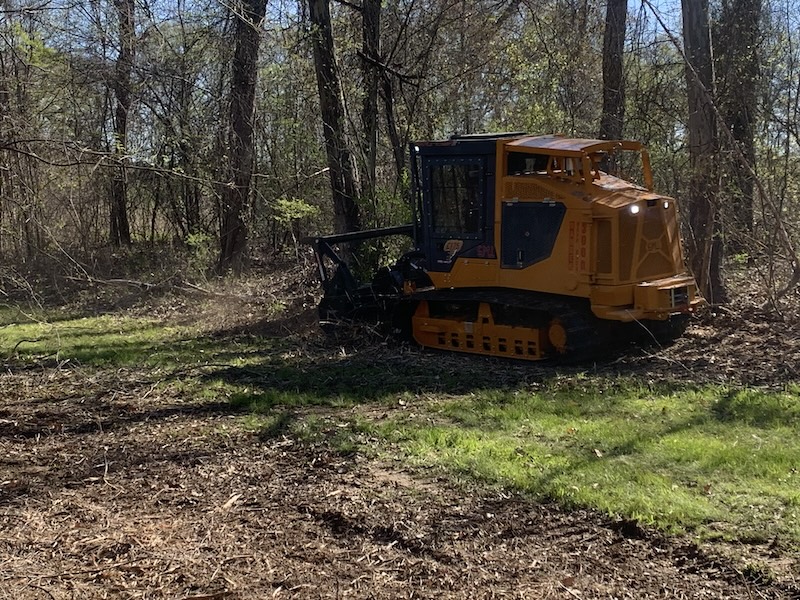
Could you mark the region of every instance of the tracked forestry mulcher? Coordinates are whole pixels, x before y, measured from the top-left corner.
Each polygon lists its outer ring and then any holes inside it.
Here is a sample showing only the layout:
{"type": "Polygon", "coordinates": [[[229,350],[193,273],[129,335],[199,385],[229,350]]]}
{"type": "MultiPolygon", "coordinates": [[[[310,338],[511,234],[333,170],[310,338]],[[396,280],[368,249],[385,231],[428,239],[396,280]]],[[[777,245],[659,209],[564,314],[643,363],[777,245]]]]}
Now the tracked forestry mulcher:
{"type": "Polygon", "coordinates": [[[416,142],[411,145],[411,171],[414,194],[414,220],[410,225],[313,238],[324,294],[319,310],[322,323],[369,319],[430,348],[532,360],[554,357],[581,358],[613,351],[632,340],[671,341],[683,332],[690,314],[703,303],[693,278],[685,269],[680,242],[675,199],[654,193],[648,154],[638,142],[574,139],[557,136],[529,136],[517,133],[454,137],[445,141],[416,142]],[[397,235],[411,236],[414,246],[393,265],[380,268],[368,282],[359,282],[337,248],[369,239],[397,235]],[[608,173],[634,156],[641,184],[608,173]]]}

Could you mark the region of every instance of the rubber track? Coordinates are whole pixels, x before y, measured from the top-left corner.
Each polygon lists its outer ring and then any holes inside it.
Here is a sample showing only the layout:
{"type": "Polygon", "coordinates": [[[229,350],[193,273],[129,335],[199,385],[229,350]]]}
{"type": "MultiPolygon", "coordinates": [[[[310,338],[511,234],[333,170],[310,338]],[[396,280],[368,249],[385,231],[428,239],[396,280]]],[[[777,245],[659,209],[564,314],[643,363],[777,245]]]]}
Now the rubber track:
{"type": "MultiPolygon", "coordinates": [[[[461,288],[450,290],[438,290],[414,295],[414,299],[421,300],[455,302],[477,302],[488,303],[493,307],[502,306],[508,309],[534,310],[549,315],[547,320],[558,319],[567,332],[567,350],[562,354],[557,354],[552,357],[567,362],[580,361],[609,354],[622,349],[616,342],[618,336],[614,334],[615,325],[619,327],[625,325],[603,321],[594,316],[587,299],[551,295],[533,292],[492,288],[484,289],[461,288]]],[[[511,323],[517,326],[526,326],[523,322],[511,323]]]]}

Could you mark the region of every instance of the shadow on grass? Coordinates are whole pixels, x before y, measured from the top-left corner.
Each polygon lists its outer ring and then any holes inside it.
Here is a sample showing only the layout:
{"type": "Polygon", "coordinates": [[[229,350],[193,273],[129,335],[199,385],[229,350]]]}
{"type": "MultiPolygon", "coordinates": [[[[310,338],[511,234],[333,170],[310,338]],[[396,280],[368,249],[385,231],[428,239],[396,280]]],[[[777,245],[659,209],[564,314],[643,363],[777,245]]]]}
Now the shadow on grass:
{"type": "Polygon", "coordinates": [[[769,428],[782,425],[791,426],[800,423],[800,405],[795,396],[788,394],[766,394],[758,390],[744,389],[729,389],[719,397],[712,409],[715,418],[721,422],[738,422],[761,428],[769,428]]]}
{"type": "Polygon", "coordinates": [[[225,384],[244,387],[246,391],[232,395],[232,403],[256,411],[264,411],[278,405],[291,406],[321,405],[326,406],[347,406],[395,401],[400,397],[431,394],[446,395],[457,395],[540,384],[559,376],[559,372],[539,367],[512,365],[495,360],[468,356],[451,357],[428,352],[405,357],[400,353],[382,356],[367,351],[345,358],[325,357],[296,360],[283,363],[270,361],[258,365],[222,367],[202,376],[206,384],[225,384]]]}

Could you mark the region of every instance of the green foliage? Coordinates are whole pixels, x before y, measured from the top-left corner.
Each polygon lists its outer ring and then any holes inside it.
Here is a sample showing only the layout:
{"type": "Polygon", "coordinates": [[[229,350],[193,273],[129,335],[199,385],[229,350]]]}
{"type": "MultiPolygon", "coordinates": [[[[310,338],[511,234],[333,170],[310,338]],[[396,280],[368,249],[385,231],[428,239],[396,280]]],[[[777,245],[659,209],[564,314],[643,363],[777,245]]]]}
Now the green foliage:
{"type": "Polygon", "coordinates": [[[189,234],[186,239],[186,244],[189,249],[189,256],[187,274],[194,277],[206,278],[207,275],[212,272],[218,257],[218,250],[216,241],[213,237],[205,233],[199,232],[189,234]]]}
{"type": "Polygon", "coordinates": [[[275,200],[273,207],[275,214],[274,219],[283,225],[289,226],[295,222],[307,218],[317,216],[320,212],[319,207],[310,204],[304,200],[299,198],[290,198],[282,197],[275,200]]]}
{"type": "Polygon", "coordinates": [[[363,242],[358,245],[351,267],[354,275],[358,281],[369,282],[380,267],[393,265],[404,253],[409,251],[413,242],[408,236],[392,236],[363,242]]]}
{"type": "Polygon", "coordinates": [[[20,22],[12,22],[10,27],[11,31],[11,38],[15,46],[15,49],[23,55],[28,66],[44,69],[50,67],[52,62],[58,58],[58,54],[51,48],[46,45],[42,37],[35,31],[27,31],[20,22]]]}
{"type": "Polygon", "coordinates": [[[739,266],[745,266],[750,262],[751,258],[749,254],[745,252],[741,252],[733,255],[728,258],[736,265],[739,266]]]}

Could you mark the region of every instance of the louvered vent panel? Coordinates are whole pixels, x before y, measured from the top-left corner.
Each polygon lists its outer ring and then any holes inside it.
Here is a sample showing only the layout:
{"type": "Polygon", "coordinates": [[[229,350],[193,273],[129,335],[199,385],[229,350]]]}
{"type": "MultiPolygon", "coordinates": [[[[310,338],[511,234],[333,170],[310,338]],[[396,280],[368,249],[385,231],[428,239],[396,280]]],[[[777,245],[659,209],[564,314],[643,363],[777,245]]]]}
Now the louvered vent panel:
{"type": "Polygon", "coordinates": [[[543,199],[554,195],[548,192],[545,188],[532,182],[509,181],[505,183],[504,196],[506,198],[533,199],[543,199]]]}

